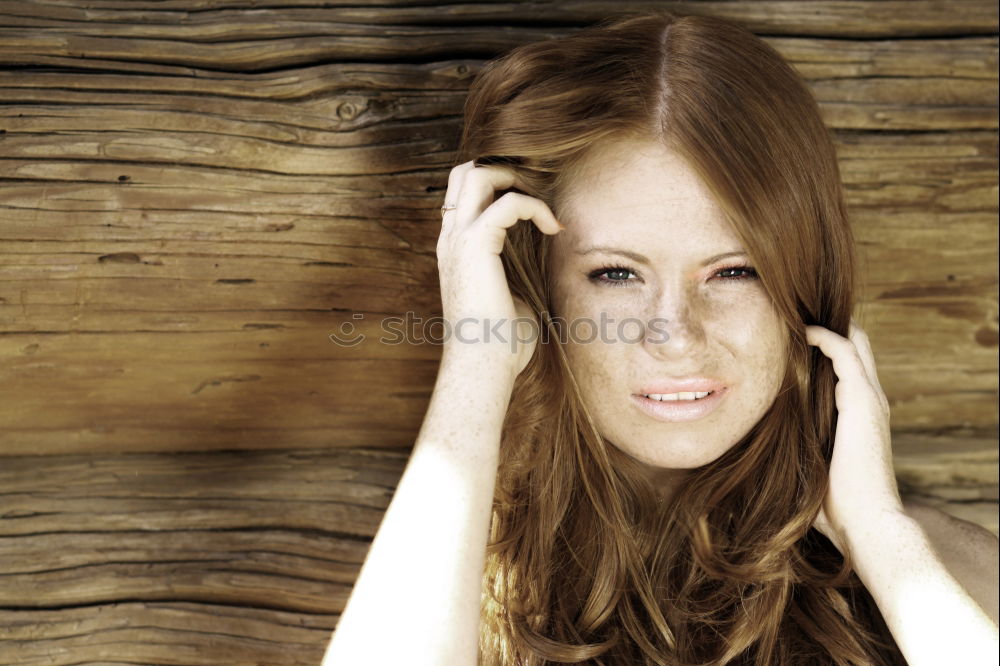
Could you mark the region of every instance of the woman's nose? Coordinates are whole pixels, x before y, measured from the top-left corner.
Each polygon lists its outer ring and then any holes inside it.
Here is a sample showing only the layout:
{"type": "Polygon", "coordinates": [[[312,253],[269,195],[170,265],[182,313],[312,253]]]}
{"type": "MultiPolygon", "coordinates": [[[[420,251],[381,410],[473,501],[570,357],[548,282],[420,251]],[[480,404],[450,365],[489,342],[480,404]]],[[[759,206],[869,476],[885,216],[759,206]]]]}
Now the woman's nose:
{"type": "Polygon", "coordinates": [[[690,356],[699,349],[705,338],[701,309],[690,294],[676,293],[672,295],[664,294],[655,310],[647,320],[643,345],[651,355],[662,359],[680,360],[690,356]]]}

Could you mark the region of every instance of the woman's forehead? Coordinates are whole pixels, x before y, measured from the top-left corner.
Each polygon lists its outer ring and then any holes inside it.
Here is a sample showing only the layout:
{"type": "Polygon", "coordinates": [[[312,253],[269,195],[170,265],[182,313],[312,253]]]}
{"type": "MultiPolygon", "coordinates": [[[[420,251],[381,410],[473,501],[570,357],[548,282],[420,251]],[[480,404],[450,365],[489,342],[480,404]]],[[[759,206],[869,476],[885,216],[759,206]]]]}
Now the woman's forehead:
{"type": "Polygon", "coordinates": [[[650,142],[629,141],[595,149],[576,165],[563,181],[556,198],[556,215],[568,222],[577,222],[581,227],[592,224],[600,226],[616,219],[626,219],[638,214],[648,217],[675,215],[694,216],[697,220],[707,215],[715,217],[723,223],[724,217],[709,188],[681,156],[662,145],[650,142]]]}
{"type": "Polygon", "coordinates": [[[551,240],[555,248],[575,254],[593,253],[610,249],[622,249],[643,253],[719,253],[742,249],[739,237],[720,209],[712,200],[693,196],[686,199],[655,198],[638,201],[617,202],[609,198],[589,197],[579,199],[557,215],[567,229],[551,240]]]}

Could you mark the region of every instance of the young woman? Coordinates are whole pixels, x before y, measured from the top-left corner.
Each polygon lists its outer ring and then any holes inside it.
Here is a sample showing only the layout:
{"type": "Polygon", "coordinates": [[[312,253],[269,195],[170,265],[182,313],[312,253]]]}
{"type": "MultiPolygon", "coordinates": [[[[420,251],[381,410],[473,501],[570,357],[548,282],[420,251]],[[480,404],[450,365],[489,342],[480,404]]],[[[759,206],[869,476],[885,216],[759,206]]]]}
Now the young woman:
{"type": "Polygon", "coordinates": [[[865,334],[851,321],[855,291],[853,247],[833,145],[809,90],[773,48],[743,29],[720,20],[655,13],[619,19],[555,40],[526,45],[487,65],[470,90],[458,165],[450,174],[437,250],[444,313],[452,325],[429,408],[409,463],[331,642],[324,664],[759,664],[987,664],[997,657],[995,538],[930,510],[903,506],[892,472],[888,409],[865,334]],[[962,558],[943,562],[929,534],[965,543],[962,558]]]}

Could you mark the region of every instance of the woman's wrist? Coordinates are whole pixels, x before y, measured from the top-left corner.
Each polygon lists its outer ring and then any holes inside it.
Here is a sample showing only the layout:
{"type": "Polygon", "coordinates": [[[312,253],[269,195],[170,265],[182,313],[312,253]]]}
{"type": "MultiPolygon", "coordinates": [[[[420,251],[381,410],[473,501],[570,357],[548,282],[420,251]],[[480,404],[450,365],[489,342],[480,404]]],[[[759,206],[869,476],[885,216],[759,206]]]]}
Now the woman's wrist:
{"type": "Polygon", "coordinates": [[[477,344],[467,344],[452,341],[443,345],[439,374],[452,375],[467,380],[470,385],[477,384],[490,387],[496,391],[506,391],[508,397],[512,390],[517,373],[517,354],[500,345],[492,344],[483,345],[477,344]]]}
{"type": "Polygon", "coordinates": [[[894,550],[896,546],[905,544],[911,547],[930,548],[930,543],[919,524],[902,511],[890,507],[868,511],[864,517],[851,521],[845,521],[845,525],[840,533],[842,545],[849,550],[856,569],[863,567],[866,559],[871,557],[872,553],[883,553],[887,548],[894,550]]]}
{"type": "Polygon", "coordinates": [[[444,347],[436,381],[426,415],[417,439],[417,445],[436,444],[456,452],[463,451],[477,458],[490,451],[492,455],[498,447],[503,423],[513,390],[516,369],[496,355],[486,354],[476,348],[444,347]]]}

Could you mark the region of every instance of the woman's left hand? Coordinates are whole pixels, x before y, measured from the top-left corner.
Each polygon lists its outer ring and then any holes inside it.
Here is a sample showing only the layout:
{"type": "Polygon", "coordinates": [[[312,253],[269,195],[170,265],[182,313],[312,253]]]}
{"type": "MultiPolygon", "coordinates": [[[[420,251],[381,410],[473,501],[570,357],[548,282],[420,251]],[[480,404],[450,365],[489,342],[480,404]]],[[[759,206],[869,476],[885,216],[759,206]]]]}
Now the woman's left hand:
{"type": "Polygon", "coordinates": [[[878,528],[878,521],[883,517],[904,513],[897,486],[892,462],[889,405],[877,377],[874,359],[867,335],[852,319],[847,339],[818,325],[806,326],[807,343],[818,347],[832,361],[837,380],[835,387],[835,400],[838,413],[834,447],[829,472],[829,485],[821,510],[813,525],[843,553],[851,535],[859,535],[878,528]]]}

